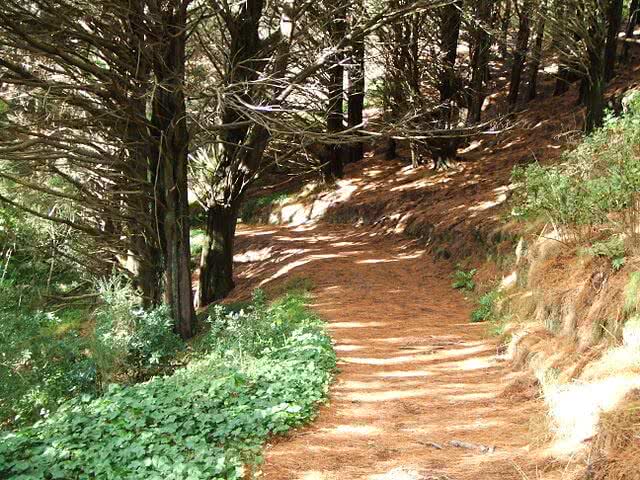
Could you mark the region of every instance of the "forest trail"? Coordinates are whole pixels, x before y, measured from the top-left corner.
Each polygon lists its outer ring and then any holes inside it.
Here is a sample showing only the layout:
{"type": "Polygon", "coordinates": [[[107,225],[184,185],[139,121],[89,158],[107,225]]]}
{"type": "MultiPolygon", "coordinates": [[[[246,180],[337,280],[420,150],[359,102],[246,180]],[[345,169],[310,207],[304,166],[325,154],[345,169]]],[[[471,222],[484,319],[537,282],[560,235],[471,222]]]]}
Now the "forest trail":
{"type": "Polygon", "coordinates": [[[339,358],[340,371],[331,390],[330,402],[320,410],[319,418],[309,426],[274,440],[267,450],[261,478],[269,480],[416,480],[513,479],[538,478],[544,462],[529,453],[530,417],[541,411],[534,389],[516,392],[517,398],[504,395],[504,388],[519,375],[496,355],[496,341],[486,337],[486,326],[469,323],[470,304],[460,292],[451,289],[450,266],[434,260],[414,242],[401,237],[383,236],[350,227],[319,225],[312,227],[245,227],[239,232],[237,262],[242,288],[233,297],[242,296],[257,286],[270,287],[295,278],[310,278],[314,285],[314,308],[327,320],[339,358]],[[450,446],[452,440],[497,447],[490,453],[450,446]],[[435,448],[430,442],[439,444],[443,449],[435,448]]]}

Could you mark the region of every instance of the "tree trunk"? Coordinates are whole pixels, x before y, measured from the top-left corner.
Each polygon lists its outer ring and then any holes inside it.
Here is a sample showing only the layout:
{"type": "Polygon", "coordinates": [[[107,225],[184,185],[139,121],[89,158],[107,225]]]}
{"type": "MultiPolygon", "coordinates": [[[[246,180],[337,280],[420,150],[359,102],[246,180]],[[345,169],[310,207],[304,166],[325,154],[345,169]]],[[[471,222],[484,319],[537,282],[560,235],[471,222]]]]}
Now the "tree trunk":
{"type": "Polygon", "coordinates": [[[201,256],[197,302],[198,307],[202,307],[226,297],[235,286],[233,279],[233,263],[234,241],[237,221],[238,201],[229,206],[218,205],[210,206],[207,212],[206,234],[201,256]]]}
{"type": "Polygon", "coordinates": [[[477,19],[480,24],[475,26],[474,41],[471,59],[472,75],[470,86],[470,102],[467,122],[471,124],[480,122],[482,113],[482,107],[486,96],[485,85],[488,74],[488,67],[490,48],[491,44],[489,34],[487,30],[491,12],[491,2],[488,0],[477,0],[477,19]]]}
{"type": "MultiPolygon", "coordinates": [[[[569,59],[567,54],[562,48],[565,41],[562,30],[559,25],[552,23],[553,29],[553,35],[552,44],[554,50],[560,50],[558,62],[558,70],[554,92],[553,96],[559,96],[565,94],[569,89],[571,82],[576,80],[569,64],[569,59]]],[[[562,19],[567,15],[567,6],[565,2],[561,1],[554,1],[552,7],[551,18],[562,19]]]]}
{"type": "Polygon", "coordinates": [[[519,14],[519,28],[514,55],[513,63],[511,71],[509,92],[507,98],[507,102],[510,110],[514,109],[517,103],[522,75],[523,70],[529,46],[530,32],[531,32],[530,17],[532,6],[531,0],[525,0],[525,2],[521,7],[519,14]]]}
{"type": "MultiPolygon", "coordinates": [[[[629,39],[633,38],[635,28],[637,24],[638,18],[638,10],[640,6],[640,0],[631,0],[629,8],[629,17],[627,25],[625,32],[625,39],[629,39]]],[[[629,52],[631,47],[631,43],[625,42],[623,46],[622,60],[624,63],[628,63],[630,58],[629,52]]]]}
{"type": "Polygon", "coordinates": [[[537,97],[537,80],[540,67],[542,60],[542,54],[544,42],[546,19],[546,5],[544,1],[541,5],[541,11],[538,20],[536,29],[535,42],[531,57],[528,86],[526,97],[526,101],[531,101],[537,97]]]}
{"type": "Polygon", "coordinates": [[[564,65],[560,65],[555,87],[554,92],[554,96],[558,96],[562,95],[568,91],[570,86],[570,68],[564,65]]]}
{"type": "Polygon", "coordinates": [[[190,257],[190,222],[188,200],[188,181],[187,177],[189,136],[186,120],[186,103],[184,95],[184,78],[187,6],[188,2],[179,0],[173,0],[168,7],[167,23],[164,37],[165,43],[155,62],[154,70],[159,86],[154,92],[152,118],[158,143],[158,176],[162,178],[162,204],[161,218],[165,274],[165,296],[175,322],[175,330],[184,340],[193,336],[195,327],[195,315],[191,282],[190,257]]]}
{"type": "MultiPolygon", "coordinates": [[[[332,134],[339,134],[345,130],[343,109],[344,103],[344,68],[343,64],[344,52],[338,52],[332,56],[334,60],[330,63],[328,93],[329,98],[327,114],[327,131],[332,134]]],[[[325,180],[341,178],[343,174],[344,163],[347,159],[348,151],[344,144],[336,143],[329,146],[329,159],[323,170],[325,180]]],[[[330,25],[330,34],[333,45],[338,44],[346,34],[346,4],[340,0],[333,0],[329,3],[333,9],[334,18],[330,25]]]]}
{"type": "Polygon", "coordinates": [[[499,47],[500,54],[503,61],[506,61],[508,56],[509,30],[511,19],[512,14],[511,10],[512,2],[511,0],[504,0],[504,10],[502,14],[501,23],[501,32],[500,30],[501,37],[499,47]]]}
{"type": "Polygon", "coordinates": [[[599,24],[604,20],[595,15],[592,17],[593,25],[591,29],[591,41],[588,48],[588,70],[585,85],[585,104],[587,108],[587,113],[585,129],[587,133],[603,125],[605,103],[604,98],[604,93],[606,81],[605,76],[605,48],[607,37],[607,31],[606,26],[599,24]]]}
{"type": "Polygon", "coordinates": [[[141,235],[137,235],[134,242],[131,260],[134,262],[128,265],[128,270],[134,274],[134,285],[141,291],[144,308],[151,308],[160,304],[162,296],[162,270],[161,261],[162,255],[159,249],[141,235]]]}
{"type": "Polygon", "coordinates": [[[384,151],[384,159],[387,160],[392,160],[396,158],[397,156],[397,142],[395,138],[391,137],[389,137],[386,142],[386,145],[384,151]]]}
{"type": "MultiPolygon", "coordinates": [[[[352,46],[352,57],[351,65],[348,72],[349,81],[348,104],[348,124],[349,128],[355,128],[362,123],[364,118],[363,114],[365,95],[365,37],[361,36],[353,41],[352,46]]],[[[362,141],[358,141],[350,146],[350,162],[356,162],[360,160],[364,157],[364,145],[362,141]]],[[[353,17],[359,19],[364,13],[364,0],[358,0],[353,17]]]]}
{"type": "Polygon", "coordinates": [[[156,219],[156,202],[158,198],[154,185],[148,180],[155,175],[154,163],[151,159],[153,152],[157,153],[159,149],[154,149],[154,136],[150,134],[147,118],[147,103],[146,96],[149,90],[152,71],[152,59],[142,51],[145,47],[144,20],[144,6],[135,3],[127,13],[126,19],[131,37],[128,42],[137,61],[132,75],[135,79],[136,88],[129,92],[125,108],[128,114],[123,127],[129,161],[123,167],[127,177],[126,185],[120,188],[132,192],[123,196],[122,200],[127,206],[129,219],[125,223],[125,234],[130,240],[130,252],[127,264],[128,271],[133,274],[133,285],[141,291],[144,308],[153,308],[162,302],[162,279],[163,271],[161,246],[159,240],[160,236],[156,219]]]}
{"type": "Polygon", "coordinates": [[[594,79],[590,82],[586,100],[587,104],[587,116],[585,129],[588,134],[595,129],[603,125],[605,103],[604,98],[604,87],[605,89],[604,74],[600,78],[594,79]]]}
{"type": "Polygon", "coordinates": [[[615,76],[615,66],[617,58],[618,44],[618,35],[622,22],[623,0],[608,0],[607,13],[607,36],[605,50],[605,67],[605,81],[609,81],[615,76]]]}
{"type": "Polygon", "coordinates": [[[583,75],[580,81],[579,87],[578,98],[576,104],[577,105],[587,106],[589,99],[589,79],[587,75],[583,75]]]}
{"type": "Polygon", "coordinates": [[[441,40],[441,48],[444,53],[443,64],[444,62],[444,73],[439,87],[442,110],[441,120],[445,128],[450,126],[456,121],[453,117],[453,108],[452,101],[457,92],[457,86],[455,68],[461,22],[461,16],[462,0],[448,5],[443,8],[440,34],[441,40]]]}

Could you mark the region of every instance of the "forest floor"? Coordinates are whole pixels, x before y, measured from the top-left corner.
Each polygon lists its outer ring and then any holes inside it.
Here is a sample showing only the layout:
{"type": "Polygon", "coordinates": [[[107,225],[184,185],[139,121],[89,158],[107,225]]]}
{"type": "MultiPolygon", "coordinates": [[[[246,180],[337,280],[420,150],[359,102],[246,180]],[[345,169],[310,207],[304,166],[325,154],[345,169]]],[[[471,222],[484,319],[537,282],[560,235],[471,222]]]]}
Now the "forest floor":
{"type": "MultiPolygon", "coordinates": [[[[553,78],[543,81],[543,94],[518,115],[518,121],[503,134],[480,139],[462,152],[463,161],[443,172],[408,168],[406,158],[386,162],[372,152],[363,161],[347,166],[345,179],[338,182],[336,188],[306,200],[295,197],[275,214],[276,222],[290,226],[240,226],[237,239],[236,272],[239,284],[229,301],[246,299],[255,287],[276,291],[308,280],[314,285],[312,306],[327,321],[339,358],[339,370],[327,404],[320,409],[318,419],[309,426],[271,440],[260,477],[269,480],[548,480],[571,478],[581,468],[568,460],[556,460],[545,449],[550,439],[546,409],[537,384],[523,372],[515,371],[483,324],[469,323],[472,302],[451,287],[452,262],[435,258],[439,239],[448,244],[455,260],[474,255],[482,263],[486,254],[478,240],[491,238],[491,231],[503,228],[511,190],[510,179],[513,167],[535,160],[550,164],[578,140],[584,111],[576,107],[577,85],[563,97],[552,97],[553,78]],[[450,441],[489,447],[490,451],[456,447],[450,441]]],[[[607,90],[610,97],[640,85],[640,61],[636,61],[620,73],[607,90]]],[[[505,90],[498,85],[492,102],[500,106],[505,90]]],[[[267,187],[256,191],[256,196],[272,193],[267,187]]]]}
{"type": "Polygon", "coordinates": [[[471,304],[451,284],[449,263],[435,260],[415,242],[399,236],[386,236],[361,229],[320,224],[300,227],[243,227],[239,233],[237,258],[242,286],[233,297],[244,297],[252,288],[310,279],[314,286],[313,306],[327,321],[339,358],[339,371],[328,402],[312,425],[271,441],[262,470],[263,478],[274,480],[441,480],[538,478],[551,465],[530,449],[530,421],[542,415],[543,408],[534,385],[505,396],[505,388],[521,376],[500,358],[496,341],[487,337],[486,326],[468,323],[471,304]],[[496,448],[490,452],[451,446],[453,440],[496,448]]]}

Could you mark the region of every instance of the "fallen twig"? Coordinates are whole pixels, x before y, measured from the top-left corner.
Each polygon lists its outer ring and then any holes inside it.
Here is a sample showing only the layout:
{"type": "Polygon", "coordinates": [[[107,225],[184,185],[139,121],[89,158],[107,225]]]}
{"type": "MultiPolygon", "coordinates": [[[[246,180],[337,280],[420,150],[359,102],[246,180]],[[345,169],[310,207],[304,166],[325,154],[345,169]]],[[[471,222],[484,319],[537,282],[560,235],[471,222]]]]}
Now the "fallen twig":
{"type": "Polygon", "coordinates": [[[469,443],[457,440],[449,441],[449,445],[454,447],[467,449],[472,450],[478,450],[483,453],[491,453],[495,452],[496,448],[495,446],[488,446],[477,444],[469,443]]]}
{"type": "Polygon", "coordinates": [[[426,442],[421,441],[417,441],[419,444],[431,447],[438,450],[442,450],[443,448],[443,446],[437,443],[428,441],[426,442]]]}

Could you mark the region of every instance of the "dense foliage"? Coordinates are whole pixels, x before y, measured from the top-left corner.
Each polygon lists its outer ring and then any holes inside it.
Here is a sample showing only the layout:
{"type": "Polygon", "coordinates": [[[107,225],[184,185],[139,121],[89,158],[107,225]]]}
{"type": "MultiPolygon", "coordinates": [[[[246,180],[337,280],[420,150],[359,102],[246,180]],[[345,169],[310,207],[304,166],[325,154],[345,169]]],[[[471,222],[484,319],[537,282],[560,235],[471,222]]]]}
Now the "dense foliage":
{"type": "Polygon", "coordinates": [[[152,375],[172,370],[172,361],[184,345],[179,336],[174,333],[173,321],[165,304],[147,311],[143,309],[130,284],[122,277],[113,277],[102,282],[99,288],[102,302],[96,313],[96,324],[92,352],[92,356],[96,363],[101,383],[131,379],[139,380],[152,375]]]}
{"type": "Polygon", "coordinates": [[[0,311],[0,321],[3,326],[3,334],[0,339],[0,421],[10,421],[17,424],[43,416],[56,409],[60,402],[83,393],[94,392],[96,372],[95,365],[82,351],[87,348],[87,342],[74,331],[60,335],[55,332],[63,323],[62,319],[55,315],[40,312],[19,314],[15,312],[0,311]]]}
{"type": "MultiPolygon", "coordinates": [[[[604,127],[596,131],[565,156],[563,162],[557,165],[545,166],[535,163],[514,172],[514,178],[524,184],[524,196],[521,206],[516,210],[517,215],[529,218],[543,216],[558,228],[564,239],[577,241],[586,239],[599,227],[605,227],[618,234],[623,234],[631,238],[636,236],[635,227],[640,211],[638,200],[640,189],[640,164],[637,160],[637,154],[640,143],[640,97],[636,96],[628,99],[628,111],[620,117],[609,117],[604,127]]],[[[598,255],[603,254],[606,245],[596,249],[598,255]]],[[[612,257],[620,256],[613,251],[612,257]]]]}
{"type": "Polygon", "coordinates": [[[85,317],[85,308],[80,305],[67,305],[63,310],[48,300],[82,285],[82,278],[69,264],[64,255],[67,250],[68,231],[24,214],[9,206],[1,206],[0,211],[0,323],[4,329],[0,337],[0,424],[22,424],[47,415],[63,401],[83,393],[92,393],[95,389],[96,370],[94,363],[85,355],[90,343],[78,334],[78,328],[85,317]]]}
{"type": "Polygon", "coordinates": [[[170,376],[160,377],[132,386],[111,386],[103,396],[95,399],[85,396],[65,404],[58,412],[30,427],[4,434],[0,446],[0,476],[22,479],[54,478],[241,479],[245,466],[260,461],[260,448],[268,435],[283,432],[313,417],[317,403],[325,397],[335,363],[335,355],[321,321],[304,308],[304,295],[293,292],[269,307],[259,294],[247,309],[236,312],[216,308],[210,317],[211,331],[200,340],[194,361],[170,376]]]}

